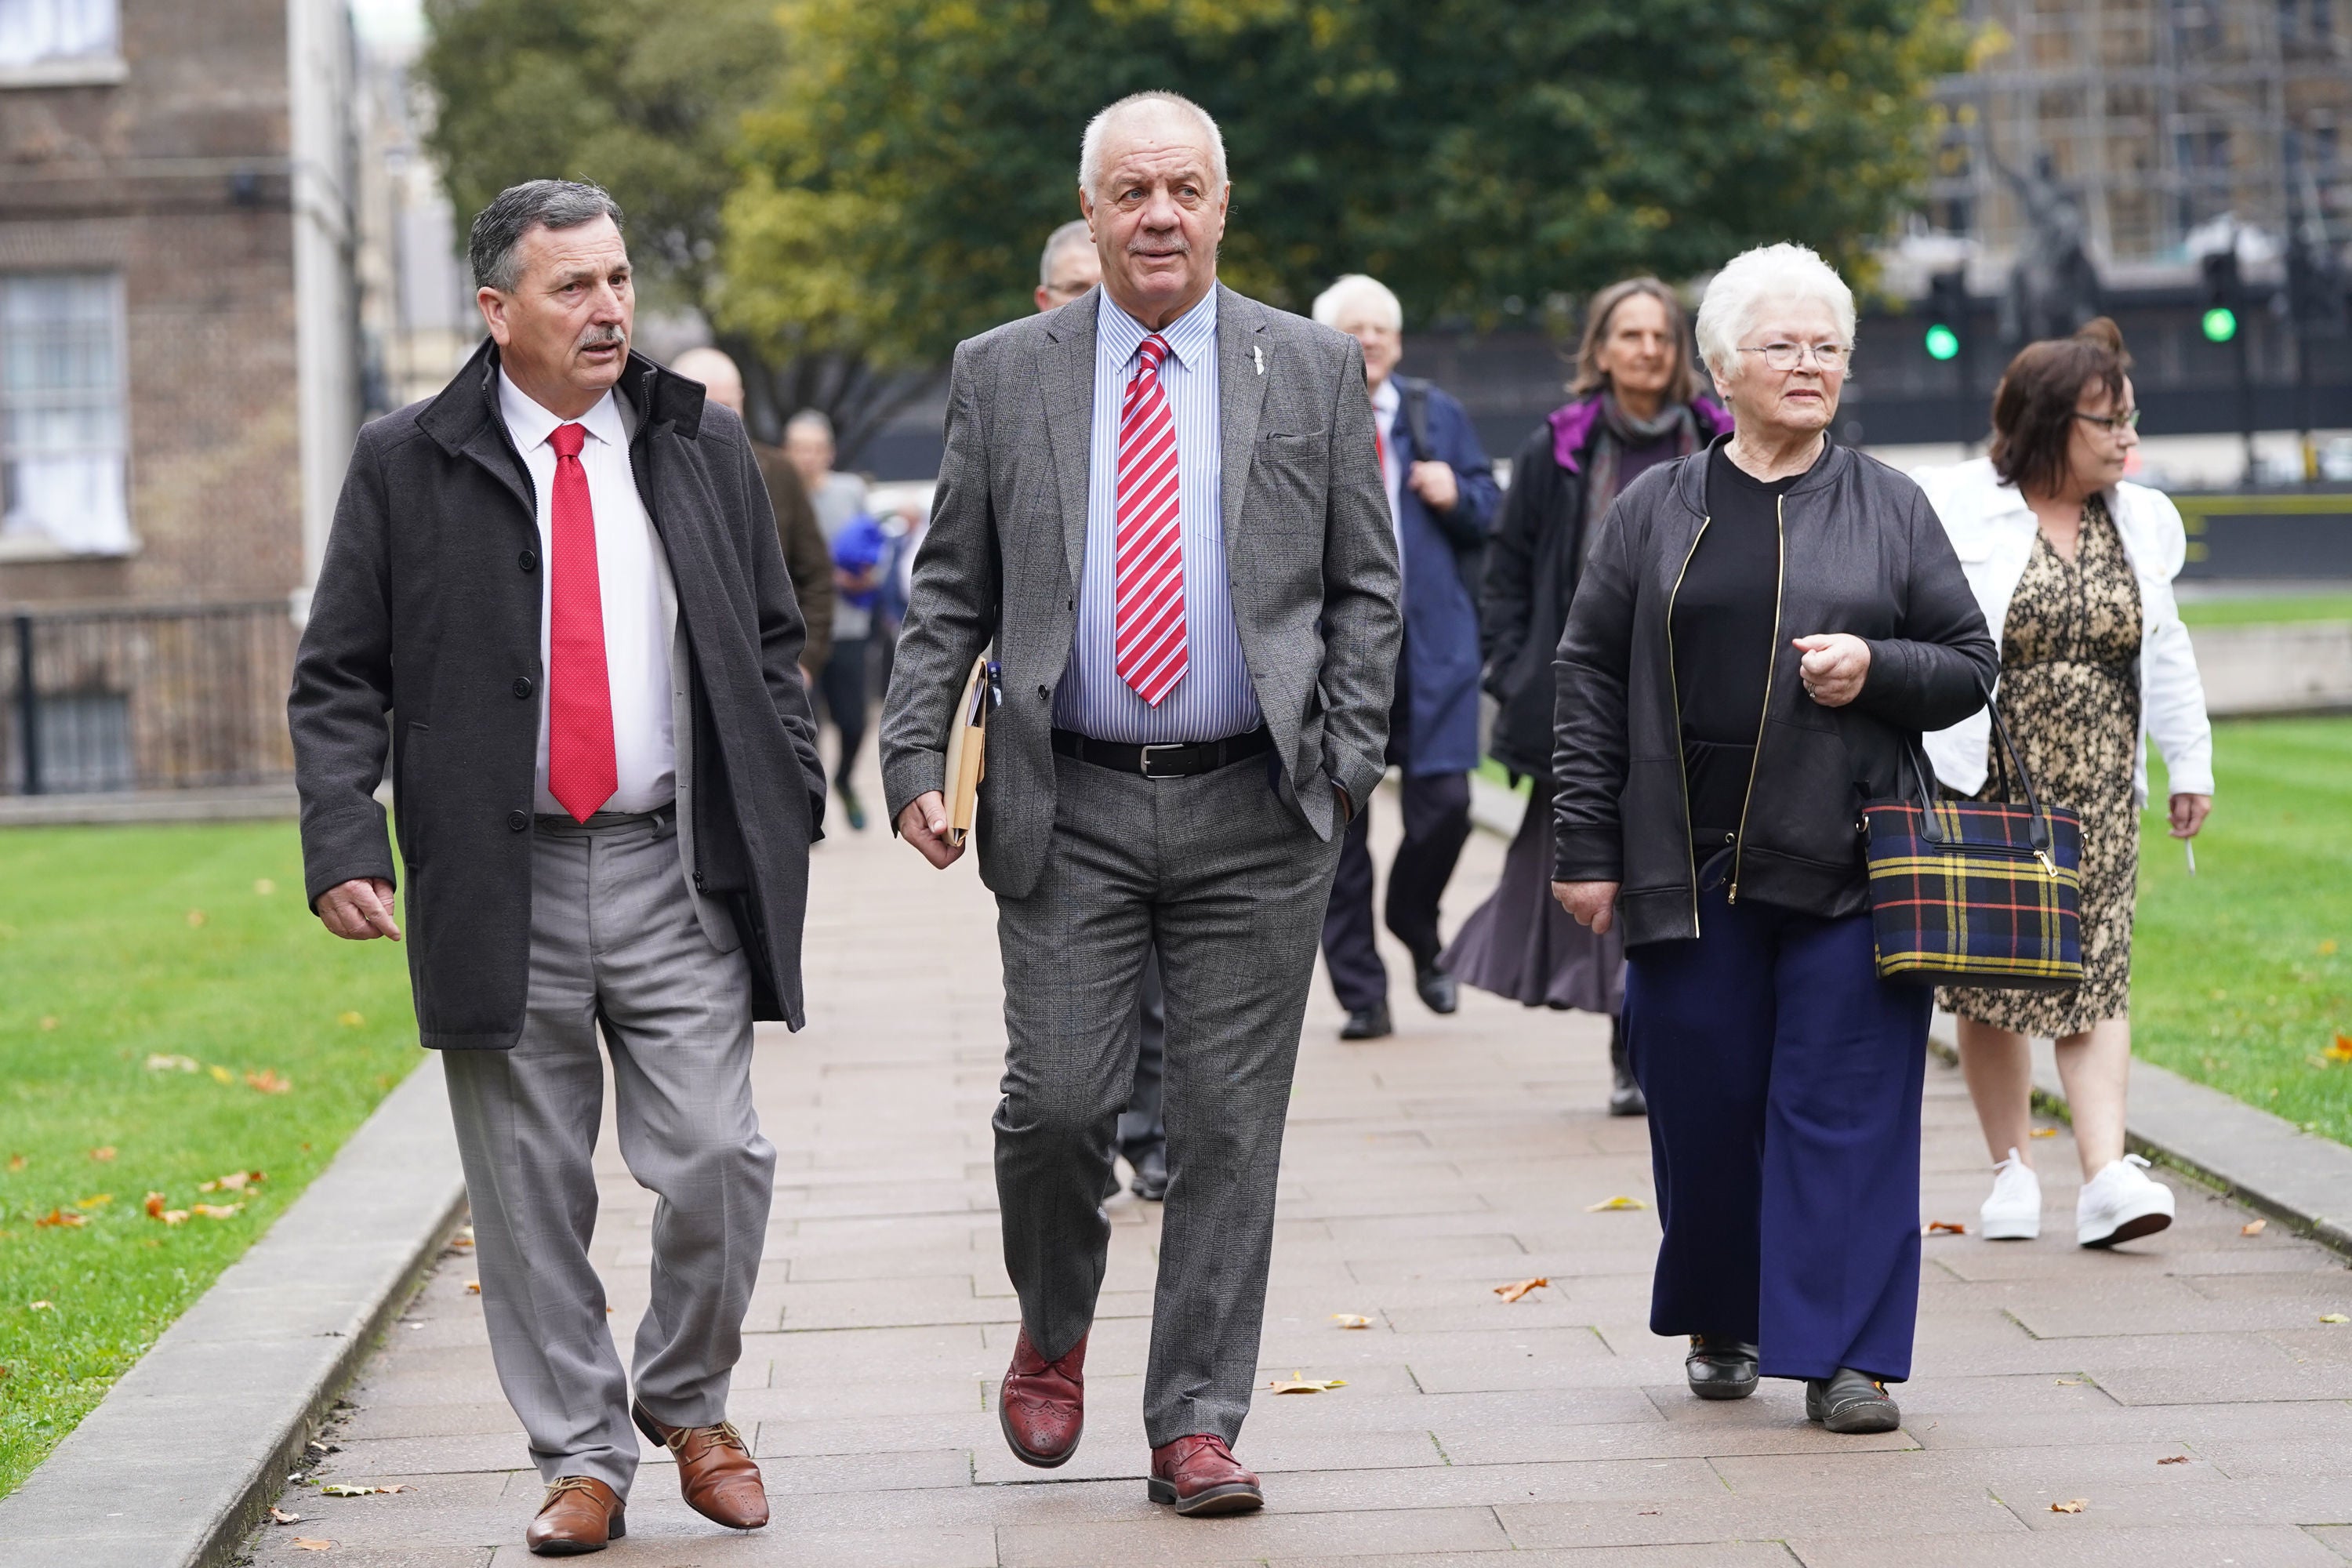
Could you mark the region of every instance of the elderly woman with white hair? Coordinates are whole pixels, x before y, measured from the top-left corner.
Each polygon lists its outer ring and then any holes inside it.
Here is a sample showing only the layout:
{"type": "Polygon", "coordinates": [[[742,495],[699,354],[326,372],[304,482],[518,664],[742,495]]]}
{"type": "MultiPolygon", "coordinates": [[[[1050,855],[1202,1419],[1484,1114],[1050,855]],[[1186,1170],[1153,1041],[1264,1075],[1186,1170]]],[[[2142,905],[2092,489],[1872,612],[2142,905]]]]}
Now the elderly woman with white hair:
{"type": "Polygon", "coordinates": [[[1623,1015],[1631,1059],[1647,1100],[1663,1237],[1653,1292],[1653,1331],[1690,1337],[1687,1380],[1700,1398],[1742,1398],[1762,1375],[1805,1380],[1807,1415],[1843,1434],[1893,1430],[1901,1418],[1884,1385],[1908,1378],[1918,1292],[1920,1102],[1930,991],[1878,979],[1859,806],[1898,793],[1897,769],[1921,736],[1976,712],[1998,666],[1997,650],[1944,531],[1920,489],[1897,471],[1828,440],[1852,350],[1855,310],[1846,284],[1811,250],[1784,243],[1743,253],[1712,279],[1696,320],[1699,348],[1735,426],[1704,450],[1643,473],[1604,517],[1557,655],[1555,896],[1597,932],[1621,921],[1630,963],[1623,1015]]]}

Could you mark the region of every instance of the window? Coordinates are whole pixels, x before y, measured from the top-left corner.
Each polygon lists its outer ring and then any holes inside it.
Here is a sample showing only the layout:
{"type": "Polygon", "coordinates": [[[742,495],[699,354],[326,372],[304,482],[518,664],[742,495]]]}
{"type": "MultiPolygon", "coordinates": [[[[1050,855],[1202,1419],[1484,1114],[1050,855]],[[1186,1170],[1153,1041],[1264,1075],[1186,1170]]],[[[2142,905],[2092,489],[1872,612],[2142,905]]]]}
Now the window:
{"type": "Polygon", "coordinates": [[[0,68],[40,66],[56,62],[111,58],[117,52],[117,0],[0,0],[0,68]]]}
{"type": "Polygon", "coordinates": [[[36,536],[75,554],[125,554],[134,547],[126,508],[124,385],[120,279],[111,274],[36,274],[0,278],[0,539],[36,536]]]}

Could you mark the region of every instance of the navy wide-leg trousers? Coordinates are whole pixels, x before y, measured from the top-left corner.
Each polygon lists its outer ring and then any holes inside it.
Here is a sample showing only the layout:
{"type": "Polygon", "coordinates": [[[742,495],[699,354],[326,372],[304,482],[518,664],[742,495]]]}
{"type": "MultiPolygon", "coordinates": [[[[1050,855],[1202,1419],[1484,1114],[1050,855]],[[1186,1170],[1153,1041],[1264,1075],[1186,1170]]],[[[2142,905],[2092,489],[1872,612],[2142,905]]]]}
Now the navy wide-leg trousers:
{"type": "Polygon", "coordinates": [[[1651,1327],[1658,1334],[1718,1333],[1759,1343],[1763,1376],[1822,1379],[1847,1366],[1888,1382],[1906,1380],[1911,1365],[1920,1263],[1919,1174],[1924,1054],[1933,992],[1878,980],[1869,916],[1824,919],[1751,902],[1728,904],[1718,869],[1701,882],[1698,938],[1643,944],[1630,951],[1623,1020],[1633,1065],[1645,1097],[1664,1237],[1656,1267],[1651,1327]]]}

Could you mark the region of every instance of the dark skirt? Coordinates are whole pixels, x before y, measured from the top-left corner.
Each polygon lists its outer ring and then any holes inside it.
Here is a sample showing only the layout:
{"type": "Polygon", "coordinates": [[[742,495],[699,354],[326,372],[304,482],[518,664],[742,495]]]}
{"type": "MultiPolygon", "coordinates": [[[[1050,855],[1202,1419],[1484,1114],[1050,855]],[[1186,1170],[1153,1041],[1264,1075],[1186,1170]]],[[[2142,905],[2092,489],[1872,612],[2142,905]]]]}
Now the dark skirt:
{"type": "Polygon", "coordinates": [[[1549,890],[1554,863],[1553,791],[1548,780],[1532,781],[1525,818],[1507,854],[1501,876],[1492,896],[1468,916],[1439,963],[1460,982],[1525,1004],[1614,1016],[1621,1010],[1625,969],[1623,945],[1618,930],[1597,937],[1560,908],[1549,890]]]}

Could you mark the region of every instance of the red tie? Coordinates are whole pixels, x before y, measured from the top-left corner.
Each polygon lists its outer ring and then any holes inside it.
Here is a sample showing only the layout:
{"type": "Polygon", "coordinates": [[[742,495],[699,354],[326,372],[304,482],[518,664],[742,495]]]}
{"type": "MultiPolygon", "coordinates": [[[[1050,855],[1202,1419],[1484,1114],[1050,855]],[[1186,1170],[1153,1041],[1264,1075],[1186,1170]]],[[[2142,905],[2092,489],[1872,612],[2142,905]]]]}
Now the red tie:
{"type": "Polygon", "coordinates": [[[1117,491],[1114,643],[1116,673],[1149,705],[1156,708],[1181,679],[1188,669],[1177,444],[1172,410],[1156,373],[1171,350],[1163,338],[1153,333],[1139,345],[1140,365],[1126,394],[1121,413],[1117,491]]]}
{"type": "Polygon", "coordinates": [[[548,439],[558,457],[551,492],[551,601],[548,781],[550,793],[576,820],[584,823],[617,789],[617,770],[599,578],[595,529],[588,481],[579,456],[587,432],[577,423],[559,426],[548,439]]]}

